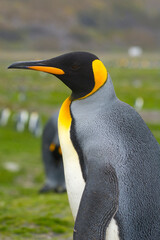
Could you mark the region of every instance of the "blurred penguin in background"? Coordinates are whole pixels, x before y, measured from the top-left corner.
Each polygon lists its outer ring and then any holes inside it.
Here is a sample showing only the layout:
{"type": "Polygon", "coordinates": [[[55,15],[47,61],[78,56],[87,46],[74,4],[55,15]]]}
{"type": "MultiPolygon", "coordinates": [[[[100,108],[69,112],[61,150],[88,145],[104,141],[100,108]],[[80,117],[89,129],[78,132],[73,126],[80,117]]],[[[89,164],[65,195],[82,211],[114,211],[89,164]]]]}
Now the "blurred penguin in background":
{"type": "Polygon", "coordinates": [[[40,193],[44,193],[52,191],[58,192],[62,192],[66,191],[65,181],[64,176],[64,172],[63,165],[62,156],[58,135],[57,123],[59,111],[56,112],[56,113],[52,115],[52,116],[47,123],[44,128],[42,136],[42,157],[45,170],[46,178],[46,180],[44,186],[40,189],[40,193]]]}
{"type": "Polygon", "coordinates": [[[38,113],[36,112],[32,112],[30,115],[28,127],[29,131],[36,137],[40,137],[42,133],[42,126],[41,119],[38,113]]]}
{"type": "Polygon", "coordinates": [[[24,131],[26,126],[28,122],[29,116],[29,112],[26,110],[21,110],[16,116],[16,120],[15,118],[16,124],[16,129],[18,132],[22,132],[24,131]]]}
{"type": "Polygon", "coordinates": [[[8,122],[9,118],[11,114],[11,110],[8,108],[3,108],[5,109],[1,110],[0,117],[0,126],[6,126],[8,122]]]}

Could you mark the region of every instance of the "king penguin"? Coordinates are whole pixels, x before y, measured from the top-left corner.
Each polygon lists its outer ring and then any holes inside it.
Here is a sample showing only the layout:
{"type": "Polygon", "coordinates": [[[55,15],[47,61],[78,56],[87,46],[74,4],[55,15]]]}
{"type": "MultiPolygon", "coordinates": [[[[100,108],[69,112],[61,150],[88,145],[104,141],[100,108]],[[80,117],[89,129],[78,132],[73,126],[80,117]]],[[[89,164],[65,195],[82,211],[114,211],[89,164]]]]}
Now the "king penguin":
{"type": "Polygon", "coordinates": [[[68,196],[71,208],[75,221],[73,240],[160,240],[160,146],[145,123],[137,112],[129,105],[121,101],[116,97],[111,78],[104,65],[100,59],[93,54],[85,52],[72,52],[48,60],[27,62],[20,62],[12,64],[9,68],[31,69],[51,73],[57,77],[72,90],[71,96],[66,99],[60,110],[58,122],[58,128],[61,148],[63,156],[65,176],[68,196]]]}
{"type": "Polygon", "coordinates": [[[54,191],[60,193],[66,191],[65,181],[64,176],[64,171],[62,157],[58,135],[58,131],[57,126],[59,111],[56,111],[52,116],[47,122],[44,128],[42,136],[42,157],[43,163],[45,170],[46,180],[44,186],[40,189],[40,193],[45,193],[50,191],[54,191]]]}

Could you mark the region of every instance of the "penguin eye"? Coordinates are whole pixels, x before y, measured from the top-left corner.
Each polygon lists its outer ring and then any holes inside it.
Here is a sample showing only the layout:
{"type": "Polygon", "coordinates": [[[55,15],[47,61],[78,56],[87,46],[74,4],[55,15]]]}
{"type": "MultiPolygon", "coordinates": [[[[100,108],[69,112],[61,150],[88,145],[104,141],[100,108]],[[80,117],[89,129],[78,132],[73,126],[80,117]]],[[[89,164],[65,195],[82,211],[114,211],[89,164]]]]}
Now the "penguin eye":
{"type": "Polygon", "coordinates": [[[73,69],[74,71],[79,69],[81,67],[77,64],[73,64],[71,67],[72,71],[73,69]]]}

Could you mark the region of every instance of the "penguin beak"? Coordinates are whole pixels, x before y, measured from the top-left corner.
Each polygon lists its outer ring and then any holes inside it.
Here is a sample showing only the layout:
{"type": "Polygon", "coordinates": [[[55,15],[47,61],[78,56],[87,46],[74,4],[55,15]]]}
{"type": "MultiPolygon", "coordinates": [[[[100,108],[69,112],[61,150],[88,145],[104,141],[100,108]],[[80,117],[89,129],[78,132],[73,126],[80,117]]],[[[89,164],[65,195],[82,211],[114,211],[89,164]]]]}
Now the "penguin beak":
{"type": "Polygon", "coordinates": [[[47,60],[43,60],[41,61],[37,61],[21,62],[17,62],[12,64],[7,68],[10,69],[28,69],[40,71],[45,72],[56,75],[62,75],[66,73],[61,69],[56,67],[49,66],[49,61],[47,60]]]}

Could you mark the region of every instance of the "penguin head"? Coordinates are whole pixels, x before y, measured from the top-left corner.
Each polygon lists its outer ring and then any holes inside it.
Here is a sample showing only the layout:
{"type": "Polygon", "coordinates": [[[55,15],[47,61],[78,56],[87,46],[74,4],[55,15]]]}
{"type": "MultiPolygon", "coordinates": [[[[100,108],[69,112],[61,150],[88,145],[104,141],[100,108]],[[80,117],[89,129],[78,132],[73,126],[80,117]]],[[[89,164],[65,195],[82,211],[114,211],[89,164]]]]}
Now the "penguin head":
{"type": "Polygon", "coordinates": [[[7,68],[29,69],[41,71],[49,73],[54,75],[57,77],[66,85],[72,90],[71,98],[72,100],[77,99],[84,98],[92,94],[100,88],[104,84],[107,79],[107,71],[105,67],[102,62],[98,58],[98,57],[93,54],[86,52],[72,52],[70,53],[64,54],[54,58],[47,60],[38,61],[22,62],[17,62],[12,64],[7,68]]]}

